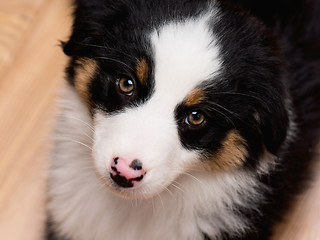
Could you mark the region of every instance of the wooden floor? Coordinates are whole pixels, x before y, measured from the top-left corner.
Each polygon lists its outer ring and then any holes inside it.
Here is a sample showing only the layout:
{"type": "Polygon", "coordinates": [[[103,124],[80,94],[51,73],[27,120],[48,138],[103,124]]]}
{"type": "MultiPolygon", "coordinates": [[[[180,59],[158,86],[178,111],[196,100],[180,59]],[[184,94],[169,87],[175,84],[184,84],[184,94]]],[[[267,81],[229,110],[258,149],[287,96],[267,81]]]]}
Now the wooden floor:
{"type": "MultiPolygon", "coordinates": [[[[58,40],[65,40],[69,34],[70,22],[70,1],[66,0],[0,0],[0,240],[40,240],[43,226],[44,214],[44,203],[45,175],[47,164],[47,155],[50,149],[51,120],[56,110],[54,100],[57,95],[57,90],[63,86],[63,69],[66,59],[58,45],[58,40]]],[[[296,209],[289,220],[289,224],[279,227],[275,240],[320,240],[320,176],[310,191],[302,197],[296,209]]]]}
{"type": "Polygon", "coordinates": [[[44,196],[46,160],[49,144],[50,120],[55,108],[54,99],[57,94],[57,89],[63,84],[63,68],[66,60],[61,50],[58,46],[60,40],[66,40],[69,34],[70,22],[70,1],[66,0],[0,0],[0,240],[40,240],[44,216],[44,196]]]}

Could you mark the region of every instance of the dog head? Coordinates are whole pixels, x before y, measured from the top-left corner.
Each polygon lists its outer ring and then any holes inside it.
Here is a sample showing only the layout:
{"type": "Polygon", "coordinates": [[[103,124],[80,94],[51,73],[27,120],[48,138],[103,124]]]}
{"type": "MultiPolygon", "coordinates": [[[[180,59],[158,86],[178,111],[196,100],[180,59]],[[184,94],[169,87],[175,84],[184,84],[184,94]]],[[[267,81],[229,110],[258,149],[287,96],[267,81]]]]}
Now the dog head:
{"type": "Polygon", "coordinates": [[[65,53],[70,56],[70,63],[67,69],[68,79],[90,111],[94,123],[93,164],[98,175],[111,190],[124,197],[147,198],[159,193],[169,185],[180,175],[190,171],[205,171],[214,174],[220,171],[235,171],[245,169],[256,172],[264,154],[269,153],[276,155],[287,135],[288,121],[288,111],[285,104],[287,96],[284,84],[284,73],[279,52],[272,34],[256,19],[234,8],[220,4],[215,4],[198,1],[149,1],[79,1],[75,13],[75,22],[70,40],[63,44],[65,53]]]}

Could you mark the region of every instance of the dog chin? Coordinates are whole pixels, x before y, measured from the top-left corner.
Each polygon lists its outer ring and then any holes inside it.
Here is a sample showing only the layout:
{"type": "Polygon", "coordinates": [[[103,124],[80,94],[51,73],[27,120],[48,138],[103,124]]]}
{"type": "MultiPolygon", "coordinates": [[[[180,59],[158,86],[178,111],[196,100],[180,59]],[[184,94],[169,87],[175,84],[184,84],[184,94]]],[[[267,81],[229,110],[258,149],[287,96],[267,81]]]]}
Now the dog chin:
{"type": "Polygon", "coordinates": [[[171,183],[172,182],[161,183],[163,184],[157,184],[157,186],[150,186],[153,184],[148,184],[148,182],[144,182],[135,186],[131,188],[125,188],[117,186],[113,181],[110,176],[106,176],[105,174],[101,174],[97,169],[98,168],[94,167],[94,171],[98,180],[101,182],[108,192],[109,192],[120,198],[132,200],[139,199],[144,200],[151,199],[158,196],[164,191],[168,188],[171,183]]]}
{"type": "Polygon", "coordinates": [[[170,185],[157,189],[151,190],[147,185],[147,183],[144,183],[139,186],[134,187],[129,189],[125,188],[118,187],[110,181],[110,182],[104,184],[107,188],[107,190],[111,192],[118,197],[125,199],[133,200],[138,199],[144,200],[151,199],[158,196],[170,185]]]}
{"type": "Polygon", "coordinates": [[[108,190],[118,197],[125,199],[132,200],[140,199],[143,200],[151,199],[159,195],[162,191],[158,192],[149,192],[145,189],[142,187],[139,189],[133,189],[127,190],[129,189],[123,189],[111,186],[109,186],[108,190]]]}

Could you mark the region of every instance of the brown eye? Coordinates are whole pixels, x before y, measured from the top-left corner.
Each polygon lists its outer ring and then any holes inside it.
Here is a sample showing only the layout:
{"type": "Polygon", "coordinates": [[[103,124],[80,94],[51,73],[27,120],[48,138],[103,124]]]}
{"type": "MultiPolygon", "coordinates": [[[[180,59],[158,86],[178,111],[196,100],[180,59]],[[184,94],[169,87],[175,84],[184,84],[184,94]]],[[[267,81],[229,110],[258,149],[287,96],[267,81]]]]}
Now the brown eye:
{"type": "Polygon", "coordinates": [[[118,81],[118,86],[121,92],[127,95],[132,95],[135,85],[134,87],[134,81],[128,78],[119,78],[118,81]]]}
{"type": "Polygon", "coordinates": [[[196,111],[192,111],[186,118],[185,122],[189,125],[194,126],[199,126],[205,122],[205,118],[204,114],[200,113],[202,112],[196,111]]]}

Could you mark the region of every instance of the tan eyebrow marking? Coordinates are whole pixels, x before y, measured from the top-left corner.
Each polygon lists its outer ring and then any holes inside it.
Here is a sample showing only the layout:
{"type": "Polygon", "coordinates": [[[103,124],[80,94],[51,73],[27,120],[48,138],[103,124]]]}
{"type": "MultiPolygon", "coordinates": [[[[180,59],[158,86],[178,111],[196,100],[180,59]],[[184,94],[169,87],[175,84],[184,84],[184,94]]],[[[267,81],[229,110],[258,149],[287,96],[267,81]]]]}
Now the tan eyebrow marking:
{"type": "Polygon", "coordinates": [[[75,77],[74,82],[75,88],[79,94],[82,100],[88,105],[90,105],[89,92],[89,85],[92,80],[94,77],[98,69],[98,65],[96,61],[92,59],[86,58],[79,60],[75,63],[77,64],[75,68],[75,77]]]}
{"type": "Polygon", "coordinates": [[[205,99],[205,95],[203,89],[199,88],[195,88],[188,94],[185,101],[185,105],[187,106],[191,106],[196,105],[204,101],[205,99]]]}
{"type": "Polygon", "coordinates": [[[136,73],[141,84],[145,85],[149,76],[149,71],[150,69],[146,59],[144,57],[138,60],[136,67],[136,73]]]}

